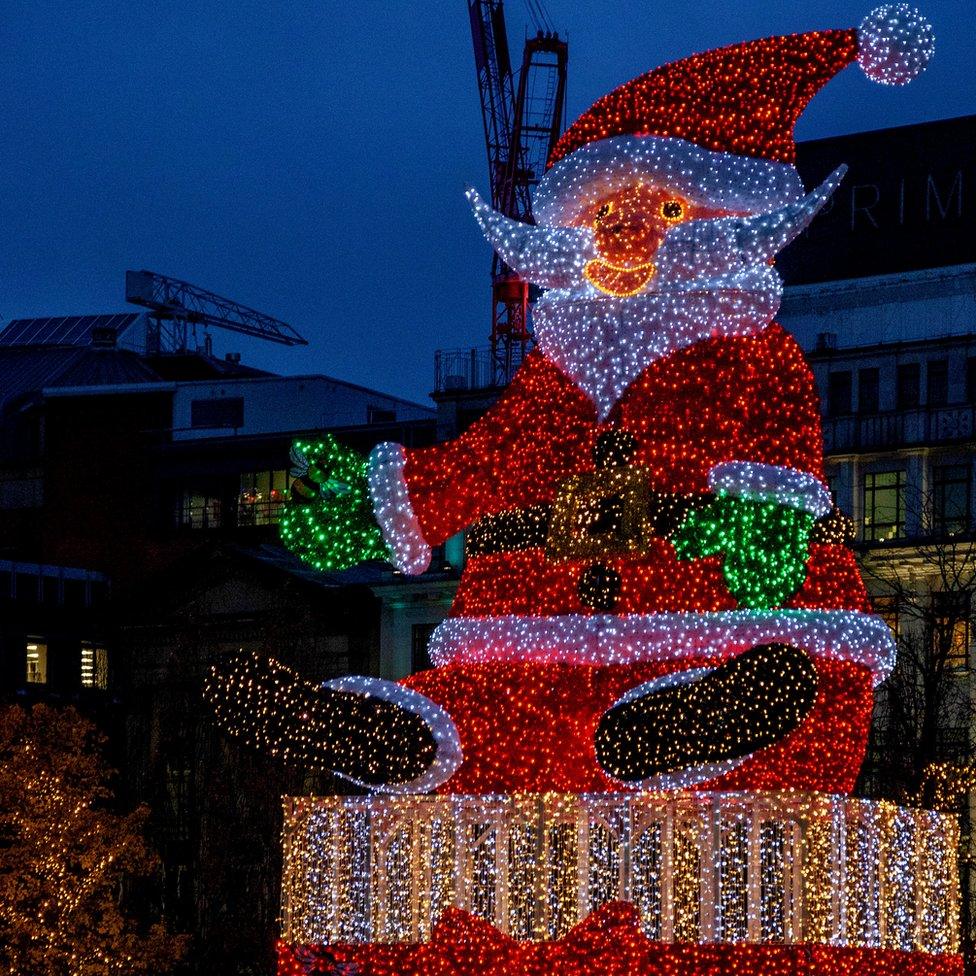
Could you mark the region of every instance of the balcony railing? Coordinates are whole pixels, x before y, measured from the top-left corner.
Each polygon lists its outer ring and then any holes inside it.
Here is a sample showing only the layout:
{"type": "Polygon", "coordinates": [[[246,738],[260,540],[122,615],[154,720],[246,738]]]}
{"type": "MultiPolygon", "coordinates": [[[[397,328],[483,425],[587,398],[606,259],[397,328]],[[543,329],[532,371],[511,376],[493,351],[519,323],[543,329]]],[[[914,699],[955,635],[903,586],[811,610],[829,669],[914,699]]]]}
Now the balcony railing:
{"type": "Polygon", "coordinates": [[[973,439],[976,428],[976,407],[970,404],[942,407],[928,407],[871,414],[855,414],[823,419],[825,452],[832,453],[862,450],[897,448],[913,445],[944,444],[963,442],[973,439]]]}
{"type": "Polygon", "coordinates": [[[507,356],[502,348],[494,352],[490,347],[480,347],[435,351],[435,391],[440,393],[487,389],[507,385],[522,362],[522,347],[513,343],[507,356]]]}

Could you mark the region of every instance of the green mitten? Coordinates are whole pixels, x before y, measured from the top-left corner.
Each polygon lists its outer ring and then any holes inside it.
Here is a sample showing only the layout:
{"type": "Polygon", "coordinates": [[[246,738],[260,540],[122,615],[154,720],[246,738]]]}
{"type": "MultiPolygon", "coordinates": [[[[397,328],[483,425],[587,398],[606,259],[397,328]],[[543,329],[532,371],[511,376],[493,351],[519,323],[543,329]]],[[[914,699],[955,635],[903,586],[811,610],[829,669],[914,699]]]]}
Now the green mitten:
{"type": "Polygon", "coordinates": [[[293,474],[299,475],[292,486],[292,498],[282,517],[279,528],[284,545],[315,569],[331,571],[344,569],[366,560],[388,558],[388,552],[374,518],[367,482],[367,460],[357,452],[338,443],[331,434],[326,434],[320,442],[296,441],[292,448],[293,474]]]}
{"type": "Polygon", "coordinates": [[[717,555],[723,557],[723,573],[729,590],[744,609],[768,609],[780,606],[801,587],[805,579],[809,537],[815,518],[808,512],[773,502],[751,500],[721,493],[703,507],[691,511],[672,538],[678,558],[691,559],[717,555]]]}

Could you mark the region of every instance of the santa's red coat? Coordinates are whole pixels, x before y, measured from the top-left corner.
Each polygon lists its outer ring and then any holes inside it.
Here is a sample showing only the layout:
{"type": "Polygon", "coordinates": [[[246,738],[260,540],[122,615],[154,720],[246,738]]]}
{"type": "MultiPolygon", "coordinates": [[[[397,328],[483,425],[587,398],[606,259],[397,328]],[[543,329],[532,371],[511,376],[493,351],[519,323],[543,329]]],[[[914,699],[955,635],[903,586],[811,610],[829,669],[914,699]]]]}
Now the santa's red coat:
{"type": "MultiPolygon", "coordinates": [[[[709,493],[709,470],[725,461],[748,461],[794,469],[824,479],[819,404],[813,375],[797,343],[775,323],[751,336],[709,338],[652,362],[635,378],[602,424],[586,394],[538,350],[531,353],[498,403],[455,441],[406,453],[404,476],[415,518],[427,543],[434,546],[487,515],[554,501],[563,482],[572,475],[594,471],[593,449],[600,434],[611,429],[629,430],[638,444],[630,465],[644,470],[650,488],[659,492],[709,493]]],[[[449,665],[413,676],[405,682],[446,708],[457,726],[466,759],[443,789],[453,792],[576,791],[619,789],[596,765],[591,736],[601,714],[622,692],[654,676],[707,662],[690,657],[616,665],[527,662],[482,662],[454,645],[449,665]]],[[[861,761],[871,708],[872,673],[862,663],[818,659],[821,687],[818,703],[800,728],[778,745],[762,751],[708,788],[779,788],[850,791],[861,761]]],[[[591,560],[550,560],[542,547],[469,558],[450,614],[477,627],[480,619],[513,616],[539,624],[594,613],[581,603],[576,583],[591,560]]],[[[671,542],[658,538],[646,554],[603,557],[599,561],[620,573],[621,585],[615,615],[698,614],[735,610],[738,604],[724,583],[720,559],[678,560],[671,542]]],[[[812,545],[804,584],[786,606],[795,609],[871,612],[852,553],[844,545],[812,545]]]]}

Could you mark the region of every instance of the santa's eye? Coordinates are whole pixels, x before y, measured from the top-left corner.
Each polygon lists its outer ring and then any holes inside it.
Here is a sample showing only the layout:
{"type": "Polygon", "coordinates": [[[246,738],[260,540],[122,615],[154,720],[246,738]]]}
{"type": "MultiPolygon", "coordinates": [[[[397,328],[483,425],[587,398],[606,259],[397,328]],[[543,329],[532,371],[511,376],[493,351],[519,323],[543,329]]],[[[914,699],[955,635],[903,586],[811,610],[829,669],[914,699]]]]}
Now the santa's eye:
{"type": "Polygon", "coordinates": [[[609,215],[612,210],[612,205],[608,203],[601,205],[595,216],[595,221],[598,222],[609,215]]]}
{"type": "Polygon", "coordinates": [[[680,220],[684,215],[684,208],[680,201],[676,200],[668,200],[662,203],[660,210],[661,215],[665,220],[672,221],[680,220]]]}

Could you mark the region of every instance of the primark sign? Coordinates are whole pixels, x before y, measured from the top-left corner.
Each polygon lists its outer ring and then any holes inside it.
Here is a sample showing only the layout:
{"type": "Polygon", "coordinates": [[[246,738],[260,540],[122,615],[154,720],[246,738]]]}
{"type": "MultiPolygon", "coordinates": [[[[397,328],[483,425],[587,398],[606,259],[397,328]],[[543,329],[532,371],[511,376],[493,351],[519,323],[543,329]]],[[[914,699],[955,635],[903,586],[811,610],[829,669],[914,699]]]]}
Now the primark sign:
{"type": "Polygon", "coordinates": [[[801,284],[912,271],[976,261],[976,115],[807,142],[798,144],[796,165],[808,188],[816,185],[839,164],[848,163],[849,171],[837,192],[809,229],[780,256],[777,265],[787,284],[801,284]]]}

